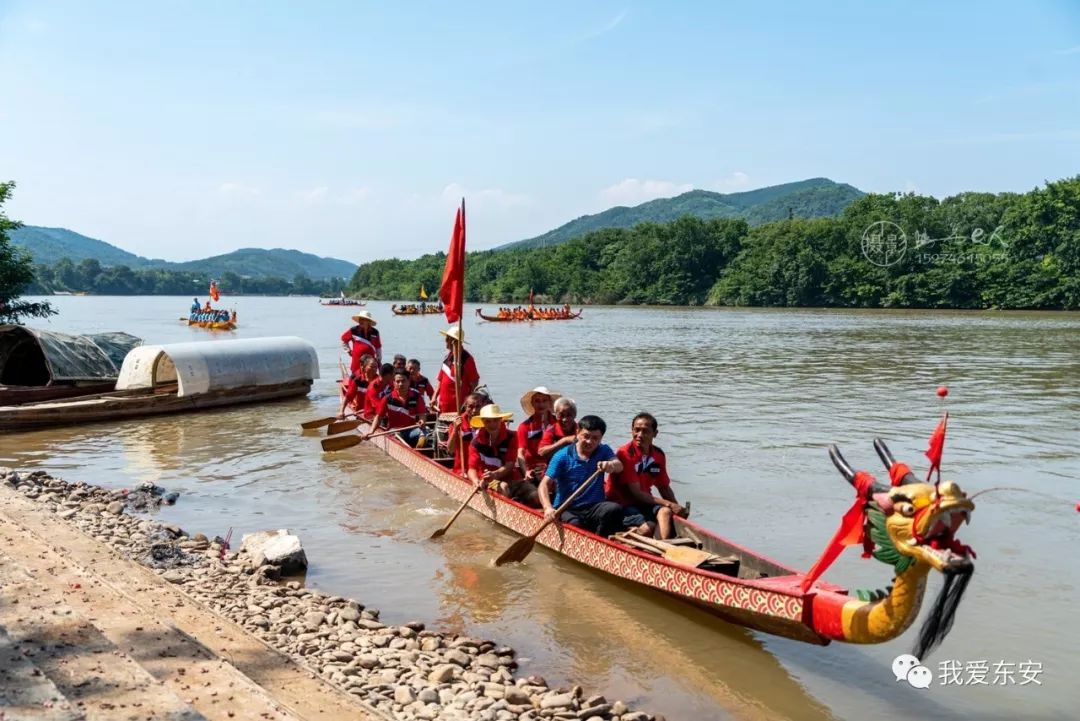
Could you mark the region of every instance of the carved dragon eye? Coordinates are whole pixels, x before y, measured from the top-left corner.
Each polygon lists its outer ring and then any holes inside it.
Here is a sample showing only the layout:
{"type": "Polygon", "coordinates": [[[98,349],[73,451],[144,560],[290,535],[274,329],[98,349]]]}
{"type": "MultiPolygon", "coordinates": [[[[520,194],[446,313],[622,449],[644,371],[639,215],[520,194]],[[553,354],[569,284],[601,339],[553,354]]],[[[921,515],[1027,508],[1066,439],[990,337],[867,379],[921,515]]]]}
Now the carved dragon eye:
{"type": "Polygon", "coordinates": [[[901,502],[894,505],[894,510],[906,517],[912,517],[915,512],[914,506],[908,502],[901,502]]]}

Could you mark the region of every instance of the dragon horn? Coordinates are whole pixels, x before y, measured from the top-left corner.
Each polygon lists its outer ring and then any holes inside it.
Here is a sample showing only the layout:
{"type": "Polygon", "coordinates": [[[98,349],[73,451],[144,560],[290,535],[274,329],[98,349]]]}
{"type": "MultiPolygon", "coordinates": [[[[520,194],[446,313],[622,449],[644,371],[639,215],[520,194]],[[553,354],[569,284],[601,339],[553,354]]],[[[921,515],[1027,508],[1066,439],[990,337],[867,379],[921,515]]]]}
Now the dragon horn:
{"type": "MultiPolygon", "coordinates": [[[[891,470],[897,462],[889,449],[885,443],[881,438],[874,438],[873,443],[875,450],[885,466],[887,470],[891,470]]],[[[901,485],[912,483],[917,483],[918,480],[910,471],[903,476],[901,481],[901,485]]]]}
{"type": "MultiPolygon", "coordinates": [[[[855,487],[855,472],[844,458],[835,444],[830,444],[828,448],[830,459],[846,480],[855,487]]],[[[871,493],[886,493],[889,488],[877,482],[873,482],[871,489],[871,493]]]]}

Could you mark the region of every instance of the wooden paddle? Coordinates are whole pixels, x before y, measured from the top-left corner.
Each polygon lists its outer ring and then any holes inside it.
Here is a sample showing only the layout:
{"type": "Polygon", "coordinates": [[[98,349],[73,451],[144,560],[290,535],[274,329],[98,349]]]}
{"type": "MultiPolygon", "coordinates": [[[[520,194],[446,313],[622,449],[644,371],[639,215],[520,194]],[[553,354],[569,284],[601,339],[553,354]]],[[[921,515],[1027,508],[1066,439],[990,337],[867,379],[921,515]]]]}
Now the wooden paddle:
{"type": "Polygon", "coordinates": [[[302,423],[300,428],[307,430],[317,429],[332,424],[338,420],[336,416],[334,417],[328,417],[314,420],[302,423]]]}
{"type": "Polygon", "coordinates": [[[483,489],[483,483],[476,486],[466,499],[444,526],[434,532],[429,539],[435,539],[443,536],[458,517],[465,509],[475,495],[483,489]]]}
{"type": "Polygon", "coordinates": [[[598,476],[602,475],[602,471],[598,469],[556,509],[554,516],[544,521],[534,533],[515,542],[494,561],[494,566],[500,566],[512,562],[521,562],[533,550],[537,538],[543,530],[558,518],[562,512],[568,508],[591,484],[598,476]]]}
{"type": "Polygon", "coordinates": [[[351,420],[342,420],[333,422],[328,426],[327,435],[334,435],[354,430],[368,421],[361,419],[353,419],[351,420]]]}
{"type": "Polygon", "coordinates": [[[326,438],[321,441],[323,451],[328,452],[332,452],[346,449],[359,444],[364,440],[394,433],[411,430],[426,425],[422,423],[401,428],[390,429],[371,434],[366,439],[362,436],[357,434],[348,434],[326,438]]]}

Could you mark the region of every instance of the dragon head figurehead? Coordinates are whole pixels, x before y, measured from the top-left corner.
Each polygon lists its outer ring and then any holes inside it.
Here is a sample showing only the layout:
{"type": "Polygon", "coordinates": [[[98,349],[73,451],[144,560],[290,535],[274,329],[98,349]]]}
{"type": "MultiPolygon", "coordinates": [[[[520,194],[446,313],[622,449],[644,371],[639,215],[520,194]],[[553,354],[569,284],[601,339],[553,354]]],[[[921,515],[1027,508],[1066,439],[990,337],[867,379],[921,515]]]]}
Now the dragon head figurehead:
{"type": "Polygon", "coordinates": [[[958,606],[974,569],[975,551],[959,541],[955,535],[961,525],[970,520],[975,505],[954,481],[943,481],[938,483],[920,482],[905,464],[897,463],[883,441],[875,438],[874,447],[890,474],[893,485],[885,486],[863,472],[856,473],[833,445],[829,455],[843,476],[864,495],[864,546],[879,560],[893,566],[896,583],[885,592],[858,593],[858,600],[850,601],[845,609],[845,633],[854,642],[877,642],[899,635],[912,623],[918,612],[929,571],[933,569],[943,574],[945,583],[922,629],[913,655],[921,659],[945,638],[951,627],[958,606]]]}

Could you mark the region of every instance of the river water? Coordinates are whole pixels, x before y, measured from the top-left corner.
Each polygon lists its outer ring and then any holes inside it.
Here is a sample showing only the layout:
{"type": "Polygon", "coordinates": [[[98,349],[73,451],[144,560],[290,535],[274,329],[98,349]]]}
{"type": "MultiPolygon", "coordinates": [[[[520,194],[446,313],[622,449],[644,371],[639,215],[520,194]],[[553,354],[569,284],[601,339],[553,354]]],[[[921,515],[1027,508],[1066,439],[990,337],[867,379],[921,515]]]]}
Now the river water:
{"type": "MultiPolygon", "coordinates": [[[[313,298],[225,298],[239,311],[240,330],[217,335],[176,322],[191,302],[185,298],[60,297],[52,299],[61,315],[37,325],[68,332],[128,331],[152,343],[293,334],[317,346],[323,376],[308,399],[198,414],[0,436],[0,463],[121,488],[146,480],[182,492],[178,505],[160,511],[161,518],[210,535],[286,526],[301,535],[311,563],[307,584],[378,607],[388,622],[419,620],[512,644],[523,658],[522,671],[543,675],[553,684],[570,681],[674,719],[1076,719],[1080,702],[1076,596],[1080,586],[1080,516],[1073,507],[1080,495],[1080,314],[588,308],[578,321],[533,324],[490,324],[466,317],[466,336],[495,400],[521,417],[516,398],[529,387],[543,383],[577,399],[581,412],[606,418],[612,446],[626,442],[631,415],[644,408],[657,415],[678,498],[692,500],[695,520],[748,547],[796,567],[809,567],[829,539],[853,495],[826,457],[825,444],[836,441],[852,463],[884,476],[870,443],[875,434],[888,439],[895,454],[921,472],[927,438],[943,408],[933,389],[948,384],[951,419],[943,469],[967,491],[1017,485],[1039,493],[986,493],[959,537],[978,551],[977,569],[951,635],[926,663],[940,677],[925,691],[894,680],[890,662],[914,646],[914,630],[884,645],[815,647],[726,625],[691,607],[614,581],[541,550],[519,567],[492,568],[488,562],[513,540],[512,535],[467,512],[440,542],[426,540],[457,505],[377,451],[361,447],[333,455],[320,453],[316,436],[300,434],[299,422],[335,413],[340,334],[350,325],[348,309],[320,308],[313,298]],[[941,663],[958,663],[963,684],[941,684],[941,663]],[[981,662],[990,670],[978,684],[981,662]]],[[[387,303],[371,302],[387,352],[416,356],[433,380],[442,354],[442,316],[393,317],[387,303]]],[[[890,568],[849,549],[826,575],[835,583],[876,589],[890,582],[890,568]]],[[[932,573],[928,601],[941,585],[932,573]]]]}

